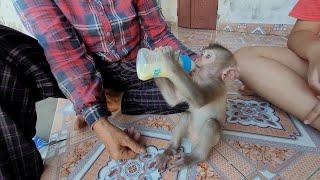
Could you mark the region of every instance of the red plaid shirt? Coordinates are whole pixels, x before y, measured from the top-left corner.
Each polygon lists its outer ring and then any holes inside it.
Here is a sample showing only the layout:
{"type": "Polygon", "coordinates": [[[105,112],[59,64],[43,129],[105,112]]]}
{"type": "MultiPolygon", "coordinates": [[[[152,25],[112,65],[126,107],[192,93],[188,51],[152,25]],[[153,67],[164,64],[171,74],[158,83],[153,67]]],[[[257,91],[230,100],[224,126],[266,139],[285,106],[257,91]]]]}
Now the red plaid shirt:
{"type": "Polygon", "coordinates": [[[91,126],[97,119],[109,115],[103,95],[102,81],[100,73],[96,71],[94,62],[90,54],[95,53],[102,53],[107,61],[135,60],[139,48],[144,47],[153,48],[168,45],[193,57],[195,54],[189,50],[184,46],[169,32],[155,0],[45,0],[14,0],[15,7],[28,31],[36,37],[45,51],[46,56],[52,71],[59,84],[60,88],[63,92],[73,103],[77,112],[81,112],[91,126]]]}

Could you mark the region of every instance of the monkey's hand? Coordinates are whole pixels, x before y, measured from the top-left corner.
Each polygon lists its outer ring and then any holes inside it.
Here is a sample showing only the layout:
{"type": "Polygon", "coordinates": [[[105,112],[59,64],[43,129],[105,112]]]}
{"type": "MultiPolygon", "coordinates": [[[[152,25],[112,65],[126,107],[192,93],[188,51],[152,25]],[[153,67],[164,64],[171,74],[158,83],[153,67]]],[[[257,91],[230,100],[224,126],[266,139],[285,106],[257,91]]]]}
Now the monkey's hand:
{"type": "Polygon", "coordinates": [[[157,56],[164,62],[163,65],[166,70],[168,74],[168,78],[170,79],[177,89],[187,101],[188,104],[194,107],[199,108],[206,104],[207,99],[205,98],[204,94],[198,84],[193,81],[189,75],[184,72],[183,68],[180,66],[179,61],[179,54],[178,54],[170,47],[166,46],[161,48],[156,49],[157,56]]]}
{"type": "Polygon", "coordinates": [[[179,60],[180,52],[178,51],[174,51],[171,47],[167,46],[158,48],[155,50],[157,54],[158,59],[163,62],[164,67],[168,73],[170,73],[174,72],[178,70],[182,70],[182,68],[179,64],[179,60]]]}

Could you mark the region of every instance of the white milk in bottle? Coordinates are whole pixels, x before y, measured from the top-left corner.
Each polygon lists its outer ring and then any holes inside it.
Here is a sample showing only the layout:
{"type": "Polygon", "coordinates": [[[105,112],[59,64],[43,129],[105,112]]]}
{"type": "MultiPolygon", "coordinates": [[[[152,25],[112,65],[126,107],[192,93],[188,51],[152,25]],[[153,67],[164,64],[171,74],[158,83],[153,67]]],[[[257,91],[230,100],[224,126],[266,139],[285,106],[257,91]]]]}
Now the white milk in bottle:
{"type": "MultiPolygon", "coordinates": [[[[136,65],[138,78],[143,81],[151,79],[157,77],[168,77],[169,74],[164,67],[165,67],[165,62],[157,58],[156,52],[145,48],[141,48],[138,52],[136,65]]],[[[180,54],[179,59],[179,63],[186,72],[190,72],[194,69],[195,65],[194,63],[189,56],[180,54]]]]}

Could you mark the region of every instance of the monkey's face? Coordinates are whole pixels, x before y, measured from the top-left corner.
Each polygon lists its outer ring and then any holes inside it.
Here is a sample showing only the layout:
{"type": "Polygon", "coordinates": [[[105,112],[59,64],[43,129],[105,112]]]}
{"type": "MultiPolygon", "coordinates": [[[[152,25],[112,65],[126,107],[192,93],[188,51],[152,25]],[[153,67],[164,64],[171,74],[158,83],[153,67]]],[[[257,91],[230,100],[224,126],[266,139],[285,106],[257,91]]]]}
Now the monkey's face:
{"type": "Polygon", "coordinates": [[[200,67],[208,65],[212,64],[211,65],[215,62],[216,56],[215,52],[214,50],[206,49],[208,50],[203,50],[202,54],[201,52],[201,57],[196,61],[196,65],[199,67],[200,67]]]}
{"type": "Polygon", "coordinates": [[[219,60],[217,60],[216,52],[215,51],[210,49],[206,49],[201,53],[201,57],[195,61],[196,67],[193,73],[193,76],[195,76],[200,79],[206,81],[212,78],[218,78],[220,73],[219,70],[221,65],[219,65],[219,60]]]}
{"type": "Polygon", "coordinates": [[[226,58],[222,57],[218,50],[208,49],[204,50],[203,50],[201,54],[201,57],[195,62],[198,68],[200,67],[201,68],[209,67],[211,68],[212,66],[216,68],[215,69],[219,68],[220,70],[220,66],[222,68],[228,63],[229,59],[224,59],[226,58]]]}
{"type": "Polygon", "coordinates": [[[210,79],[219,79],[225,81],[232,80],[230,81],[237,79],[239,76],[239,71],[237,66],[235,65],[230,66],[230,61],[236,61],[233,59],[227,59],[222,57],[224,56],[219,55],[219,51],[212,49],[207,49],[202,52],[201,57],[194,63],[196,63],[196,67],[193,73],[193,76],[195,76],[203,81],[210,81],[210,79]]]}

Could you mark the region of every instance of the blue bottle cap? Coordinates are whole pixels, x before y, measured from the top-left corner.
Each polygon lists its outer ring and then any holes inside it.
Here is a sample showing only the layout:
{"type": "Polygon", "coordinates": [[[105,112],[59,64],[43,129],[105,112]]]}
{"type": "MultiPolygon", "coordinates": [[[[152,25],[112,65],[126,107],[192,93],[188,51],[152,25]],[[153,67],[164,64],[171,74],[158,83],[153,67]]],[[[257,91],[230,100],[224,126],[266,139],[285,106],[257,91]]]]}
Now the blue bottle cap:
{"type": "Polygon", "coordinates": [[[192,62],[191,58],[187,55],[182,55],[181,54],[180,59],[182,63],[182,66],[185,71],[189,73],[190,72],[192,71],[192,62]]]}

